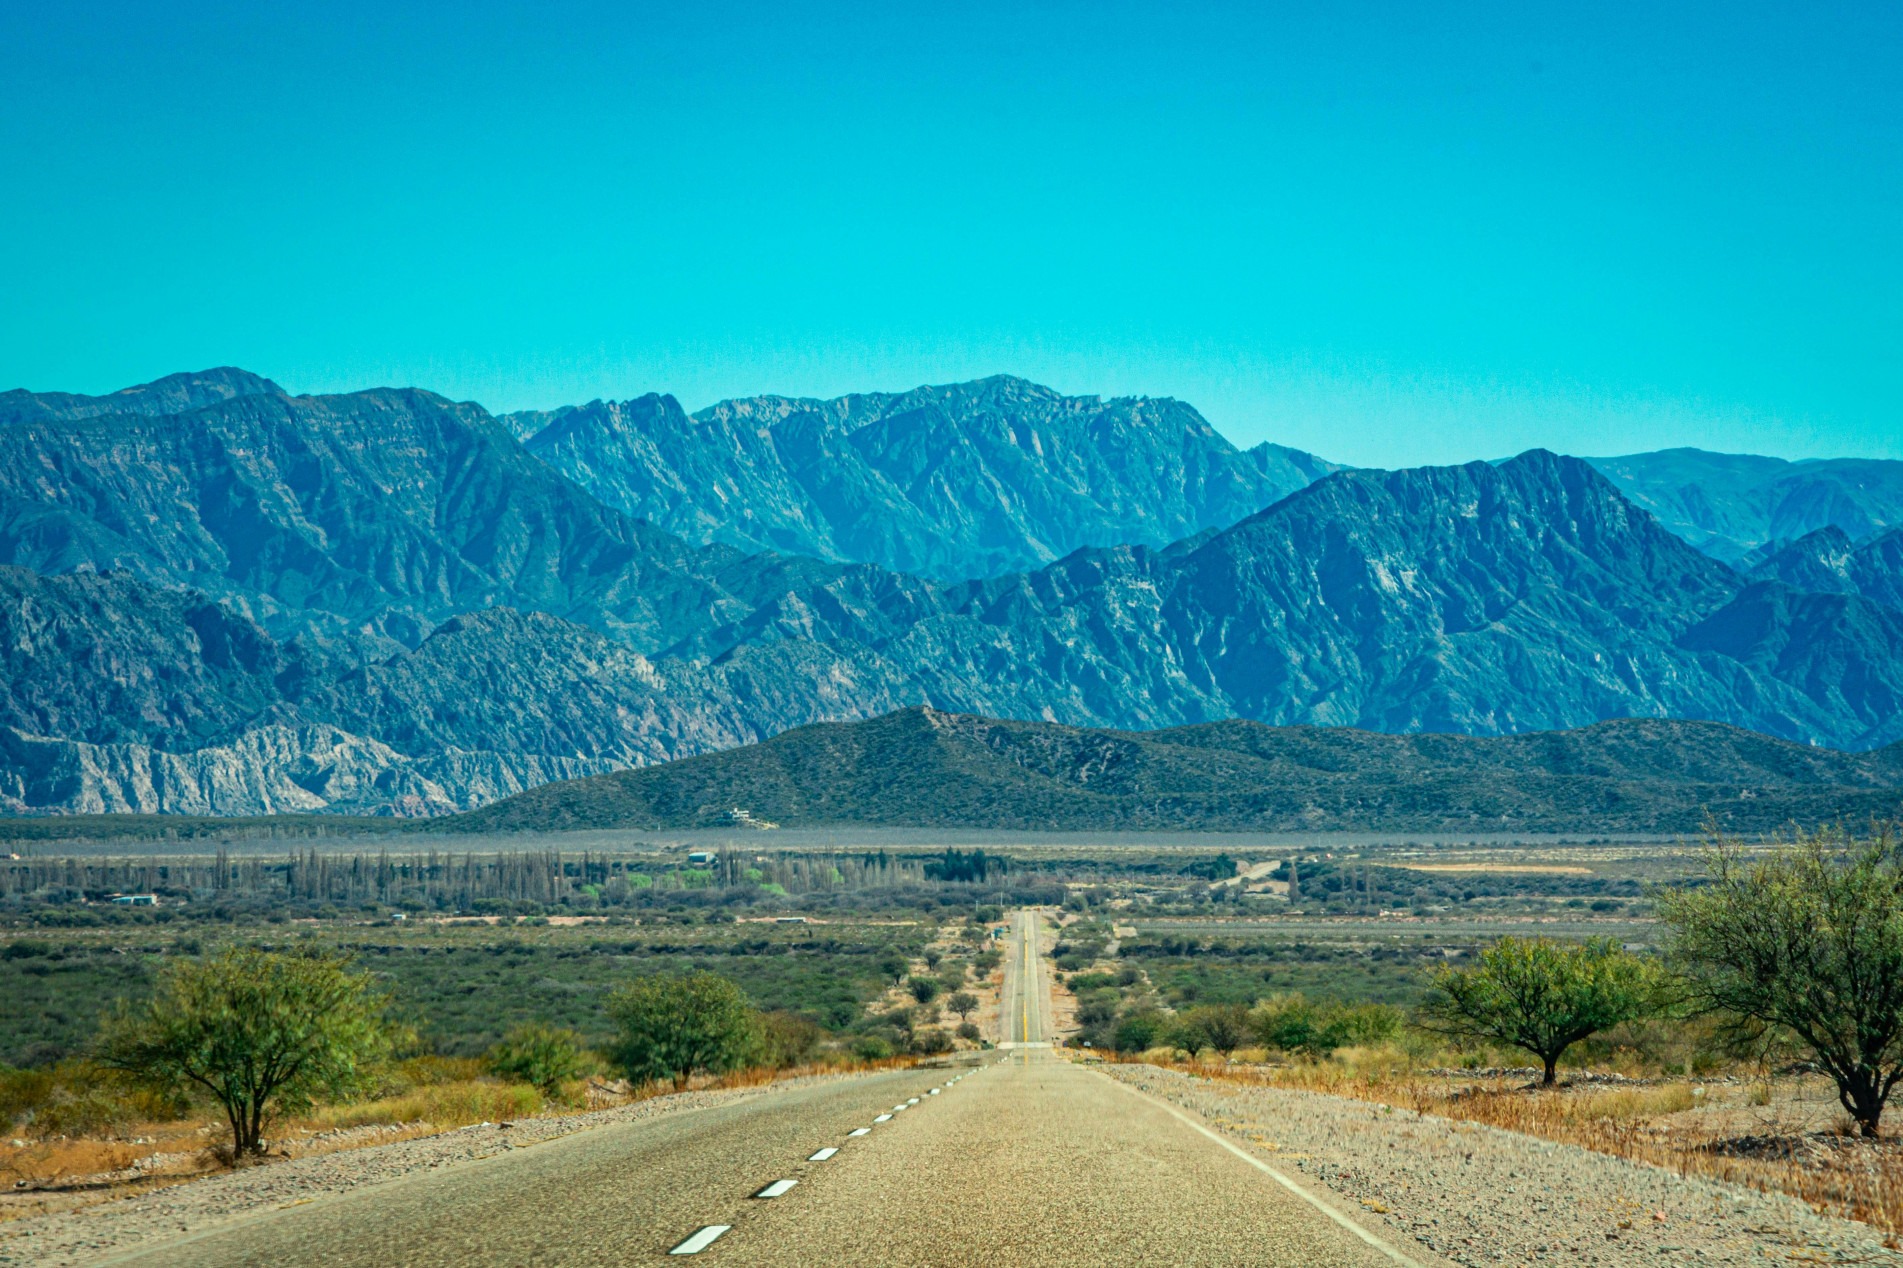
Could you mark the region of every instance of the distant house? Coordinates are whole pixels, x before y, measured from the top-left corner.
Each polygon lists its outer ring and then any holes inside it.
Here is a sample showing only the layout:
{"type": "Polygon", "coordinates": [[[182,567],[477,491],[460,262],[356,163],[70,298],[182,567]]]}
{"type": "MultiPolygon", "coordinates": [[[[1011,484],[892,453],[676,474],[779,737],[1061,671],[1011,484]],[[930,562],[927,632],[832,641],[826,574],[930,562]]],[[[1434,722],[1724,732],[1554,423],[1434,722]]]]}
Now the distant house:
{"type": "Polygon", "coordinates": [[[779,825],[774,822],[757,818],[748,809],[735,807],[729,810],[730,821],[735,826],[764,830],[776,829],[779,825]]]}
{"type": "Polygon", "coordinates": [[[687,857],[688,863],[694,865],[711,865],[717,862],[718,858],[717,852],[711,851],[691,851],[687,857]]]}
{"type": "Polygon", "coordinates": [[[808,919],[803,916],[782,916],[775,918],[775,923],[794,924],[804,924],[808,923],[808,919]]]}
{"type": "Polygon", "coordinates": [[[116,905],[135,906],[157,906],[159,901],[157,894],[147,893],[143,894],[115,895],[111,898],[111,902],[116,905]]]}

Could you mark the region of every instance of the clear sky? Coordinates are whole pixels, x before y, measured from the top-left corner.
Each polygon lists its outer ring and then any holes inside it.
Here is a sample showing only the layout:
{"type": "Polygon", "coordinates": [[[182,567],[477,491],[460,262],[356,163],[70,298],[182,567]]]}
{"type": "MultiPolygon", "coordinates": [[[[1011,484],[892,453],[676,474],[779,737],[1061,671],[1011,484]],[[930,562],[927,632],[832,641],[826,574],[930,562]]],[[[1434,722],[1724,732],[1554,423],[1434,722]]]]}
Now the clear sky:
{"type": "Polygon", "coordinates": [[[1903,454],[1903,5],[1888,3],[1273,4],[539,3],[116,3],[0,4],[0,387],[104,391],[180,369],[237,363],[302,392],[414,383],[500,410],[670,390],[692,409],[727,395],[890,389],[1012,371],[1069,391],[1181,396],[1242,444],[1270,438],[1348,462],[1387,466],[1498,456],[1535,445],[1594,455],[1685,444],[1802,456],[1903,454]]]}

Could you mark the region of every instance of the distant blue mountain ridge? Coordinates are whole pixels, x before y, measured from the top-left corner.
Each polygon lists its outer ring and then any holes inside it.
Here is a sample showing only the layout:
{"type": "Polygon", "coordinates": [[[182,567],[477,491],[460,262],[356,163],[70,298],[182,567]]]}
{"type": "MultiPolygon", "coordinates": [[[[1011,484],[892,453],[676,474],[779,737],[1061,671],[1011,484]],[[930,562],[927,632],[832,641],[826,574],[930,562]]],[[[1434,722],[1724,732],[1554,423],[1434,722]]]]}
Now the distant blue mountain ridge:
{"type": "Polygon", "coordinates": [[[688,414],[662,395],[503,418],[416,388],[295,397],[262,377],[228,369],[176,376],[107,396],[0,393],[0,806],[19,813],[125,810],[229,814],[293,809],[428,815],[482,804],[538,784],[747,744],[806,723],[870,718],[909,706],[1088,727],[1143,729],[1237,719],[1406,733],[1525,734],[1624,717],[1713,720],[1808,744],[1866,750],[1903,740],[1903,569],[1894,492],[1903,464],[1797,464],[1675,452],[1589,462],[1536,450],[1507,461],[1397,471],[1347,470],[1291,449],[1237,450],[1186,404],[1147,398],[1070,397],[1012,378],[818,401],[759,396],[688,414]]]}

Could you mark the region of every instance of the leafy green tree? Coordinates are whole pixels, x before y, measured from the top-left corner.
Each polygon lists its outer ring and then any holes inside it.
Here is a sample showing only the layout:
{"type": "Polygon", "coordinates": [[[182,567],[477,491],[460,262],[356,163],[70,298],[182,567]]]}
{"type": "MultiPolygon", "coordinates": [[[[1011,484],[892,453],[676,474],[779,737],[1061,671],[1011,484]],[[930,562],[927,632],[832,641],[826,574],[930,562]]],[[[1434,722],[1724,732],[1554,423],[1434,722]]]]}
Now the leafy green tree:
{"type": "Polygon", "coordinates": [[[563,1085],[580,1077],[587,1067],[588,1058],[580,1038],[572,1031],[532,1022],[514,1029],[488,1051],[487,1062],[490,1070],[499,1076],[530,1084],[545,1096],[555,1096],[563,1085]]]}
{"type": "Polygon", "coordinates": [[[347,956],[290,954],[235,947],[210,957],[177,962],[165,968],[153,996],[137,1007],[123,1005],[103,1026],[94,1054],[102,1064],[157,1092],[170,1093],[191,1084],[210,1094],[227,1114],[235,1157],[262,1154],[264,1126],[274,1117],[306,1110],[318,1096],[345,1096],[361,1091],[400,1037],[384,1018],[388,1000],[367,974],[351,971],[347,956]]]}
{"type": "Polygon", "coordinates": [[[1125,1015],[1118,1022],[1114,1031],[1113,1046],[1117,1052],[1141,1052],[1157,1046],[1164,1041],[1168,1027],[1168,1019],[1155,1010],[1144,1010],[1125,1015]]]}
{"type": "Polygon", "coordinates": [[[1670,954],[1682,972],[1693,1005],[1789,1033],[1810,1050],[1838,1087],[1840,1102],[1866,1137],[1875,1137],[1889,1096],[1903,1075],[1903,864],[1892,829],[1882,829],[1862,841],[1835,830],[1800,837],[1791,845],[1753,860],[1732,844],[1722,842],[1708,857],[1708,884],[1663,892],[1657,910],[1672,932],[1670,954]]]}
{"type": "Polygon", "coordinates": [[[697,1071],[721,1073],[743,1066],[759,1052],[761,1041],[760,1020],[738,985],[713,973],[699,972],[684,976],[655,975],[620,986],[608,998],[607,1011],[619,1033],[614,1056],[632,1080],[670,1079],[678,1089],[697,1071]]]}
{"type": "Polygon", "coordinates": [[[946,1002],[946,1006],[963,1021],[968,1021],[971,1014],[980,1006],[977,997],[968,992],[960,991],[951,995],[946,1002]]]}
{"type": "Polygon", "coordinates": [[[1543,1062],[1543,1086],[1555,1084],[1557,1062],[1568,1048],[1586,1037],[1651,1012],[1656,998],[1656,976],[1645,962],[1623,951],[1613,939],[1594,939],[1581,943],[1563,943],[1545,938],[1505,937],[1481,951],[1473,968],[1445,968],[1433,974],[1432,991],[1423,1009],[1423,1025],[1443,1035],[1487,1040],[1528,1051],[1543,1062]]]}
{"type": "Polygon", "coordinates": [[[934,977],[914,976],[907,980],[907,988],[915,1000],[921,1005],[930,1003],[940,993],[940,984],[934,977]]]}
{"type": "Polygon", "coordinates": [[[909,961],[903,956],[895,952],[887,952],[877,961],[877,968],[883,980],[895,985],[903,981],[909,970],[909,961]]]}
{"type": "Polygon", "coordinates": [[[1198,1052],[1204,1048],[1212,1048],[1227,1059],[1231,1052],[1245,1042],[1249,1034],[1247,1008],[1234,1004],[1213,1004],[1194,1007],[1177,1018],[1176,1037],[1178,1044],[1192,1053],[1198,1052]]]}

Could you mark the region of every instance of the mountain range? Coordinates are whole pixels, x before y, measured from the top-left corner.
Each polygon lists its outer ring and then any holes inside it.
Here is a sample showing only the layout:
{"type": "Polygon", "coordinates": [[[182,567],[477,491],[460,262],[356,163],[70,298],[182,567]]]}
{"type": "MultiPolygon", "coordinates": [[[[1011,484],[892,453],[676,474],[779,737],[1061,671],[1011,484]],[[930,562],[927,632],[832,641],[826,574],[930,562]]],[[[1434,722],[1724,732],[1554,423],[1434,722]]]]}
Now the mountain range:
{"type": "MultiPolygon", "coordinates": [[[[1536,450],[1504,462],[1390,472],[1342,469],[1291,449],[1238,450],[1177,401],[1067,397],[1011,378],[822,402],[756,397],[687,415],[668,397],[503,417],[414,388],[298,397],[255,375],[219,369],[99,397],[6,392],[0,407],[0,805],[19,813],[127,810],[227,814],[298,810],[431,814],[477,806],[540,784],[748,745],[794,727],[918,707],[1095,728],[1167,728],[1229,720],[1488,736],[1563,729],[1621,717],[1711,719],[1809,744],[1868,750],[1903,739],[1903,564],[1895,530],[1855,539],[1835,523],[1726,562],[1696,548],[1591,463],[1536,450]]],[[[1728,485],[1707,494],[1713,506],[1750,500],[1728,485]]]]}
{"type": "Polygon", "coordinates": [[[503,416],[531,452],[610,505],[694,541],[881,565],[891,570],[951,580],[1034,569],[1085,546],[1164,544],[1250,515],[1338,468],[1307,453],[1268,444],[1238,451],[1190,406],[1170,399],[1073,397],[1006,375],[964,384],[818,400],[766,396],[724,402],[689,416],[670,395],[503,416]]]}
{"type": "Polygon", "coordinates": [[[1656,516],[1664,526],[1713,556],[1734,564],[1768,548],[1773,550],[1822,529],[1834,528],[1857,540],[1903,525],[1903,461],[1863,459],[1826,459],[1795,462],[1757,455],[1724,454],[1683,448],[1590,461],[1638,506],[1656,516]]]}
{"type": "Polygon", "coordinates": [[[1699,833],[1708,823],[1735,832],[1774,831],[1791,823],[1903,813],[1903,743],[1862,755],[1815,749],[1712,723],[1636,719],[1505,738],[1428,735],[1394,736],[1343,729],[1272,727],[1241,720],[1143,732],[1083,730],[1044,723],[1003,721],[914,708],[867,721],[806,726],[744,748],[535,789],[437,824],[455,832],[730,826],[734,806],[784,827],[842,825],[1093,831],[1145,830],[1587,832],[1699,833]]]}

